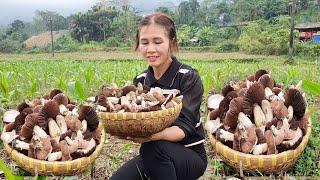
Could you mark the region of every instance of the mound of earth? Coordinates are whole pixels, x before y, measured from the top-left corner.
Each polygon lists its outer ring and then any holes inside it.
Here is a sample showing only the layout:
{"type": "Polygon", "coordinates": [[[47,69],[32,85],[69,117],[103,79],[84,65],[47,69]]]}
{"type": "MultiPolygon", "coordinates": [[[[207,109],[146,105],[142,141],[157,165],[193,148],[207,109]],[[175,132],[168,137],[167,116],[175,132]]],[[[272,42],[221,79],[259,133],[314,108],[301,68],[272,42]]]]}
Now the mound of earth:
{"type": "MultiPolygon", "coordinates": [[[[27,39],[24,43],[25,44],[27,48],[38,47],[44,47],[51,44],[51,33],[52,32],[48,31],[46,32],[45,32],[36,36],[33,36],[27,39]]],[[[55,41],[60,37],[68,32],[68,30],[60,30],[58,31],[53,31],[53,41],[55,41]]]]}

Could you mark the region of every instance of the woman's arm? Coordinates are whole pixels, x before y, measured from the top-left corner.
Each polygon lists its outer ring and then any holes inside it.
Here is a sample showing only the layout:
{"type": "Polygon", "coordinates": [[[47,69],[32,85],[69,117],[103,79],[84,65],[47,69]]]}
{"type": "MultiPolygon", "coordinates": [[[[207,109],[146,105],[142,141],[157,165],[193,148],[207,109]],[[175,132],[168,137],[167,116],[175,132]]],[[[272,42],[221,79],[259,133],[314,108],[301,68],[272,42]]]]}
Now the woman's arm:
{"type": "Polygon", "coordinates": [[[149,137],[145,138],[127,137],[126,138],[127,140],[131,140],[137,143],[142,143],[152,141],[164,140],[172,142],[178,142],[184,139],[185,135],[184,131],[177,126],[172,126],[167,128],[162,131],[152,135],[149,137]]]}

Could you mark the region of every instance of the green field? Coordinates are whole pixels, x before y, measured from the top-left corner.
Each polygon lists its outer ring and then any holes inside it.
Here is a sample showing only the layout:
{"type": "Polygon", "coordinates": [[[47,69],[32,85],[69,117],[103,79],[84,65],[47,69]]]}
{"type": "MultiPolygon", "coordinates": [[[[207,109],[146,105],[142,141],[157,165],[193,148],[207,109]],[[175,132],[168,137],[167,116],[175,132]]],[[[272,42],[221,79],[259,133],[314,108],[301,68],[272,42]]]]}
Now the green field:
{"type": "MultiPolygon", "coordinates": [[[[92,52],[90,53],[72,53],[58,54],[53,58],[48,54],[0,55],[0,87],[1,117],[3,109],[13,108],[24,99],[40,96],[50,89],[54,87],[60,88],[70,97],[77,100],[80,104],[87,96],[94,96],[98,91],[101,85],[114,82],[121,86],[127,81],[130,81],[148,66],[137,53],[123,52],[92,52]]],[[[181,52],[178,56],[185,63],[197,69],[202,79],[205,89],[202,108],[204,118],[205,116],[205,107],[206,98],[209,92],[219,92],[225,83],[232,81],[242,80],[247,76],[259,69],[265,69],[270,72],[275,80],[285,86],[298,83],[299,80],[310,80],[316,83],[320,84],[320,66],[318,61],[314,61],[301,59],[296,59],[296,64],[292,65],[284,64],[285,57],[275,57],[257,56],[234,53],[227,54],[207,53],[199,53],[181,52]]],[[[320,151],[319,96],[312,95],[306,90],[306,95],[313,123],[312,136],[307,147],[302,156],[298,161],[293,170],[288,172],[289,175],[298,176],[320,176],[320,151]]],[[[205,175],[208,179],[218,176],[239,176],[239,174],[224,164],[218,159],[215,159],[214,152],[208,152],[210,159],[208,167],[210,170],[205,175]]],[[[122,161],[111,159],[111,161],[118,161],[111,169],[116,169],[122,161]]],[[[108,153],[103,156],[108,159],[108,153]]],[[[125,154],[128,148],[123,151],[125,154]]],[[[258,173],[253,175],[262,175],[258,173]]]]}

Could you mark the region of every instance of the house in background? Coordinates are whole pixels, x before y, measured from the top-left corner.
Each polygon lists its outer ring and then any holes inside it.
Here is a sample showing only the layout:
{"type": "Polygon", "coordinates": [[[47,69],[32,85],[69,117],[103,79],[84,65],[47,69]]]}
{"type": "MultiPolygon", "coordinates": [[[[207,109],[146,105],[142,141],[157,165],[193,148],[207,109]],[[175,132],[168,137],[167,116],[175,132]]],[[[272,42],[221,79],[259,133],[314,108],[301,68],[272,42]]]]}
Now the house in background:
{"type": "Polygon", "coordinates": [[[295,29],[299,31],[299,40],[304,41],[311,41],[311,40],[316,43],[320,43],[320,22],[316,22],[318,23],[304,23],[295,25],[295,29]]]}

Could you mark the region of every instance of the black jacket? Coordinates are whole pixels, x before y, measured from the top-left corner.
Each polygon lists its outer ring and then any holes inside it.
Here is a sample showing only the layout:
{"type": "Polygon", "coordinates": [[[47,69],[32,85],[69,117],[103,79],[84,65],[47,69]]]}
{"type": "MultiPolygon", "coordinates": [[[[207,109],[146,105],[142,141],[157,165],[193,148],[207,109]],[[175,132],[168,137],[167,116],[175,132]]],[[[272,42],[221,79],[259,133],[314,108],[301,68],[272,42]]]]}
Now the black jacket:
{"type": "Polygon", "coordinates": [[[172,125],[175,125],[179,127],[183,130],[185,134],[185,138],[180,142],[187,147],[193,146],[204,142],[204,133],[203,128],[200,121],[200,107],[204,90],[201,80],[196,70],[189,66],[181,63],[177,59],[173,57],[173,61],[167,70],[158,81],[155,79],[152,67],[148,67],[148,69],[141,74],[135,77],[133,81],[136,86],[139,82],[149,87],[159,87],[163,89],[176,89],[180,90],[180,95],[183,95],[183,106],[179,116],[172,125]]]}

